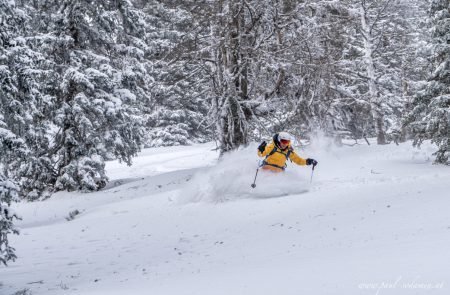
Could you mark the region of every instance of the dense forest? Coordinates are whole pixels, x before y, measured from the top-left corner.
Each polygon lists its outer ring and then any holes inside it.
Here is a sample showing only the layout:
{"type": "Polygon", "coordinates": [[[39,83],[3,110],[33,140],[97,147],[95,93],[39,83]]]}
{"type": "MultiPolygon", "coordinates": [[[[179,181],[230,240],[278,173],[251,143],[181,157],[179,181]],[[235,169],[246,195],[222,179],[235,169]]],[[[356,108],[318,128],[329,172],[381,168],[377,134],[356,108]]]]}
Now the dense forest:
{"type": "Polygon", "coordinates": [[[339,142],[344,138],[359,140],[376,136],[378,144],[411,140],[416,145],[431,139],[436,145],[435,162],[448,165],[450,148],[450,11],[448,0],[209,0],[0,0],[0,263],[14,259],[14,251],[7,243],[7,235],[15,232],[13,221],[17,216],[8,208],[14,200],[41,200],[60,190],[96,191],[106,185],[105,161],[117,159],[131,165],[133,157],[144,147],[184,145],[215,140],[222,154],[279,131],[287,131],[299,138],[306,138],[319,131],[339,142]]]}

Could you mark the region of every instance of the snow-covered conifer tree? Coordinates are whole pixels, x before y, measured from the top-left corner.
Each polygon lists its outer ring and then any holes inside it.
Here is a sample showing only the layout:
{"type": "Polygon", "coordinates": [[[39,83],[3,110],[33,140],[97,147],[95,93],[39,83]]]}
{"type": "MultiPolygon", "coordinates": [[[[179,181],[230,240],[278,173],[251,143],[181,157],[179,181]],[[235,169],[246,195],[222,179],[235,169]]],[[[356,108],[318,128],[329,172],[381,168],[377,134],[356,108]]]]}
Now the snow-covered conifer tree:
{"type": "Polygon", "coordinates": [[[18,201],[17,187],[14,183],[4,177],[0,171],[0,263],[6,265],[9,260],[15,261],[16,257],[14,251],[15,249],[9,244],[8,239],[8,235],[13,234],[18,234],[18,230],[14,226],[13,221],[19,217],[14,213],[10,207],[12,201],[18,201]]]}
{"type": "Polygon", "coordinates": [[[6,126],[1,115],[0,116],[0,264],[4,264],[6,265],[9,260],[15,260],[16,256],[14,252],[14,248],[9,244],[8,237],[11,234],[19,234],[18,230],[15,228],[13,223],[18,217],[10,207],[13,201],[18,201],[18,188],[11,178],[7,176],[9,172],[9,165],[15,161],[16,157],[20,157],[22,152],[24,152],[23,145],[23,141],[19,139],[11,132],[5,128],[6,126]]]}
{"type": "Polygon", "coordinates": [[[198,31],[203,29],[198,19],[195,19],[190,11],[195,10],[197,6],[202,9],[200,4],[193,1],[184,1],[175,5],[172,1],[160,1],[156,2],[150,1],[145,5],[144,10],[146,14],[146,40],[149,44],[148,58],[152,63],[152,69],[151,74],[154,81],[148,108],[149,112],[146,117],[146,123],[148,130],[147,146],[159,146],[182,145],[188,144],[194,141],[202,141],[208,134],[204,118],[208,112],[207,101],[204,94],[207,85],[205,81],[202,66],[192,62],[192,55],[198,54],[196,44],[192,38],[198,31]]]}
{"type": "Polygon", "coordinates": [[[399,115],[404,107],[402,88],[403,78],[407,79],[409,73],[405,73],[403,61],[409,53],[404,43],[413,30],[404,15],[410,10],[406,2],[384,0],[370,1],[349,0],[336,2],[317,2],[305,4],[302,11],[305,16],[303,19],[314,25],[305,26],[304,30],[313,36],[310,41],[310,55],[316,70],[309,74],[315,83],[308,83],[315,92],[305,95],[311,99],[305,99],[309,109],[313,110],[312,116],[319,120],[319,127],[328,133],[349,134],[355,138],[375,135],[381,144],[386,142],[386,132],[398,122],[399,115]]]}
{"type": "Polygon", "coordinates": [[[423,89],[418,94],[414,99],[413,104],[413,108],[406,121],[410,126],[414,139],[414,145],[420,145],[425,139],[430,139],[438,145],[438,150],[435,154],[437,163],[450,164],[450,3],[446,0],[432,0],[430,8],[430,19],[432,39],[431,48],[431,55],[434,69],[423,89]]]}
{"type": "Polygon", "coordinates": [[[404,45],[401,41],[411,31],[405,26],[406,22],[402,13],[408,6],[404,3],[398,1],[384,0],[367,1],[359,0],[349,0],[347,4],[347,9],[353,20],[353,25],[348,27],[349,37],[346,47],[347,51],[350,55],[340,63],[345,63],[347,76],[352,78],[347,81],[348,88],[362,107],[363,112],[354,112],[353,116],[370,118],[370,124],[366,124],[363,133],[368,134],[373,133],[377,138],[378,145],[387,143],[386,132],[396,123],[391,120],[394,113],[401,104],[400,100],[402,96],[402,65],[401,61],[405,54],[404,45]]]}
{"type": "Polygon", "coordinates": [[[52,103],[52,97],[48,95],[46,89],[47,81],[53,77],[49,69],[52,64],[51,60],[47,59],[39,50],[34,41],[37,37],[31,33],[33,29],[30,15],[34,13],[32,6],[26,5],[19,6],[13,1],[0,1],[0,79],[2,86],[0,90],[0,115],[7,129],[23,141],[23,145],[27,147],[28,152],[16,155],[14,162],[9,165],[10,175],[19,181],[23,189],[22,193],[33,199],[46,192],[47,183],[53,178],[53,169],[46,156],[49,145],[48,131],[51,127],[50,107],[52,103]]]}
{"type": "Polygon", "coordinates": [[[61,2],[52,30],[57,34],[61,48],[57,49],[59,62],[57,70],[59,78],[54,83],[56,102],[54,114],[54,122],[56,129],[54,136],[54,143],[50,150],[52,157],[56,159],[55,168],[57,176],[55,190],[95,190],[103,187],[107,180],[104,169],[104,160],[117,158],[131,165],[131,159],[140,149],[142,134],[142,122],[139,116],[136,86],[135,82],[137,74],[129,67],[123,64],[124,57],[140,55],[139,49],[125,48],[128,44],[120,44],[121,30],[130,28],[125,24],[128,16],[124,1],[91,1],[78,0],[61,2]]]}

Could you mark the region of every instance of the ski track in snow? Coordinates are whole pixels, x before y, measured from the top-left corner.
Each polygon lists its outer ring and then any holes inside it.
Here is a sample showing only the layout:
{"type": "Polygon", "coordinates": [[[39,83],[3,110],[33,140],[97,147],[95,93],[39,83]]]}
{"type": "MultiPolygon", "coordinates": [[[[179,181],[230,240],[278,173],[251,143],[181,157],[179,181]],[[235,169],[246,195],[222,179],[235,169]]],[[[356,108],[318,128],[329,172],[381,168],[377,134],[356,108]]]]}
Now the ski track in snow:
{"type": "Polygon", "coordinates": [[[24,218],[18,225],[22,235],[10,237],[19,259],[0,271],[0,294],[7,295],[28,288],[32,294],[256,294],[450,294],[449,250],[450,230],[448,181],[450,177],[450,167],[431,165],[433,147],[428,144],[420,150],[413,149],[409,144],[378,146],[334,147],[326,141],[319,141],[298,152],[302,157],[313,157],[319,161],[310,186],[311,167],[299,167],[289,163],[288,173],[281,175],[259,172],[256,189],[250,188],[257,163],[255,153],[256,145],[236,152],[219,161],[213,144],[143,150],[131,168],[112,161],[107,166],[110,182],[104,190],[93,193],[59,193],[45,202],[15,204],[15,208],[24,218]],[[81,212],[70,221],[66,219],[75,209],[81,212]]]}

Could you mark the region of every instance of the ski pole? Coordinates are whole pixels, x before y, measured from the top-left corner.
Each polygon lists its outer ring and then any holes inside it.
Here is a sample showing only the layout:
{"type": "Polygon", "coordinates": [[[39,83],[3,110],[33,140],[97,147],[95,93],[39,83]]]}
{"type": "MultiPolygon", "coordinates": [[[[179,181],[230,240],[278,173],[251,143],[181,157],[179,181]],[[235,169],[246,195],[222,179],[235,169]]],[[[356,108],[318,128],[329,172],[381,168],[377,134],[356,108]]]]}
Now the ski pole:
{"type": "Polygon", "coordinates": [[[312,170],[310,181],[311,184],[312,182],[314,171],[316,165],[313,165],[312,170]]]}
{"type": "Polygon", "coordinates": [[[256,187],[256,179],[258,174],[259,168],[259,166],[256,171],[256,172],[253,184],[251,184],[251,187],[254,188],[256,187]]]}

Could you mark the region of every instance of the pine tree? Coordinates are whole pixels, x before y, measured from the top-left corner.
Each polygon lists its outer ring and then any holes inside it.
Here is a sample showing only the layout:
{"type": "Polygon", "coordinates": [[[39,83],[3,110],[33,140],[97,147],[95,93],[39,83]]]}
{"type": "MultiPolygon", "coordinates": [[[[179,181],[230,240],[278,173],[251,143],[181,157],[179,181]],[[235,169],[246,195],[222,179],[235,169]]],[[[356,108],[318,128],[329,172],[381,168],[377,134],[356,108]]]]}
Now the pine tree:
{"type": "Polygon", "coordinates": [[[395,121],[389,137],[396,142],[406,140],[408,131],[403,122],[404,117],[411,111],[411,103],[422,87],[424,79],[425,81],[431,71],[431,63],[429,60],[429,55],[426,48],[430,38],[427,27],[429,0],[411,0],[403,2],[403,6],[396,10],[403,16],[399,25],[403,27],[403,31],[389,37],[398,45],[393,49],[397,57],[398,64],[402,65],[397,72],[397,79],[401,79],[401,91],[397,93],[400,99],[397,99],[395,105],[390,106],[394,111],[393,115],[395,116],[391,121],[395,121]]]}
{"type": "MultiPolygon", "coordinates": [[[[20,87],[42,92],[37,108],[17,108],[30,116],[28,127],[34,131],[24,135],[31,150],[30,158],[20,168],[20,175],[24,180],[22,185],[30,200],[42,196],[46,190],[75,189],[91,190],[103,187],[107,179],[104,170],[104,160],[117,158],[131,165],[131,158],[140,149],[142,133],[139,105],[146,95],[146,81],[137,61],[142,55],[133,42],[138,43],[132,36],[133,22],[136,15],[130,10],[128,1],[94,3],[90,1],[69,1],[46,3],[35,1],[28,3],[22,0],[23,8],[36,7],[36,11],[29,12],[28,31],[31,36],[26,38],[27,44],[39,49],[41,58],[30,58],[25,60],[44,60],[45,64],[35,64],[34,69],[43,66],[45,75],[35,87],[20,87]]],[[[34,71],[26,71],[32,75],[34,71]]],[[[10,64],[18,65],[17,61],[10,64]]]]}
{"type": "Polygon", "coordinates": [[[436,158],[435,162],[450,165],[449,155],[450,157],[450,3],[446,0],[431,0],[430,18],[432,39],[431,48],[431,53],[434,69],[424,88],[413,100],[413,108],[406,120],[410,127],[414,138],[414,144],[419,146],[425,140],[429,139],[438,146],[438,150],[435,154],[436,158]]]}
{"type": "Polygon", "coordinates": [[[12,202],[18,201],[18,188],[14,181],[8,177],[9,169],[9,165],[15,161],[16,157],[20,157],[22,153],[25,153],[22,140],[18,139],[14,134],[5,128],[6,126],[1,115],[0,116],[0,198],[0,263],[6,265],[8,261],[12,260],[13,261],[17,258],[14,251],[15,249],[9,244],[8,237],[11,234],[18,234],[19,232],[14,226],[13,221],[19,218],[10,207],[12,202]]]}
{"type": "Polygon", "coordinates": [[[360,0],[349,0],[346,7],[352,20],[352,25],[348,26],[348,41],[345,45],[347,50],[346,57],[339,63],[344,64],[347,88],[350,92],[355,103],[351,116],[364,127],[361,132],[366,135],[376,135],[378,144],[384,144],[388,142],[387,134],[388,130],[396,125],[394,112],[401,112],[402,82],[401,78],[402,64],[402,59],[405,53],[403,49],[404,45],[401,41],[408,33],[403,11],[407,11],[407,5],[399,1],[383,0],[368,1],[360,0]]]}
{"type": "Polygon", "coordinates": [[[8,239],[8,235],[13,234],[19,234],[18,230],[14,227],[13,223],[15,219],[18,219],[18,216],[14,213],[10,207],[12,201],[18,201],[17,186],[10,181],[6,179],[4,175],[3,176],[0,171],[0,263],[6,265],[8,261],[12,260],[13,261],[17,258],[15,254],[15,249],[9,244],[8,239]]]}
{"type": "MultiPolygon", "coordinates": [[[[403,64],[403,60],[409,53],[404,41],[413,30],[404,15],[410,10],[406,2],[383,0],[372,1],[348,0],[346,1],[317,1],[303,5],[301,12],[305,17],[300,18],[312,25],[302,26],[307,33],[302,35],[314,36],[309,41],[309,63],[315,65],[315,70],[307,72],[308,83],[303,82],[302,95],[302,120],[310,125],[314,124],[328,134],[338,136],[342,135],[357,138],[376,135],[379,144],[387,142],[388,131],[398,124],[398,118],[404,109],[403,86],[401,77],[407,78],[409,74],[405,72],[406,68],[403,64]],[[305,89],[312,92],[304,93],[305,89]],[[308,115],[312,118],[307,120],[308,115]]],[[[304,57],[296,59],[306,61],[304,57]]]]}
{"type": "Polygon", "coordinates": [[[18,230],[15,228],[13,223],[18,217],[10,207],[13,201],[18,201],[18,188],[14,182],[11,172],[15,169],[11,168],[17,160],[25,158],[27,152],[23,141],[9,129],[16,128],[16,131],[20,131],[26,128],[26,123],[29,122],[29,114],[23,112],[22,105],[23,101],[20,100],[20,88],[17,82],[21,76],[13,72],[18,68],[22,69],[20,64],[16,67],[15,63],[10,62],[17,56],[23,54],[21,57],[26,61],[27,48],[23,46],[23,39],[17,38],[18,28],[21,28],[22,21],[24,20],[24,14],[10,1],[0,0],[0,116],[0,263],[6,265],[8,261],[14,261],[16,258],[13,247],[9,244],[8,237],[11,234],[19,234],[18,230]],[[13,53],[17,50],[17,54],[13,53]]]}
{"type": "Polygon", "coordinates": [[[7,129],[23,141],[28,150],[26,154],[16,155],[14,162],[9,165],[10,175],[20,181],[20,185],[27,188],[21,191],[32,199],[45,192],[48,178],[52,178],[52,168],[49,164],[48,159],[44,156],[49,146],[49,139],[46,134],[51,128],[49,107],[52,103],[52,97],[46,94],[46,80],[53,78],[48,70],[51,63],[37,48],[31,33],[32,27],[30,14],[34,12],[31,6],[19,6],[10,1],[1,3],[0,21],[3,23],[0,27],[0,79],[2,86],[0,90],[0,114],[7,129]]]}
{"type": "MultiPolygon", "coordinates": [[[[60,73],[61,81],[55,86],[57,99],[54,124],[59,128],[55,136],[55,155],[58,159],[56,167],[58,177],[55,184],[56,190],[93,190],[101,188],[106,184],[107,179],[104,169],[104,160],[117,158],[131,165],[131,159],[140,149],[142,131],[136,95],[133,91],[137,75],[128,68],[117,65],[121,59],[123,46],[114,41],[122,36],[120,31],[123,27],[126,16],[120,12],[122,1],[112,2],[106,1],[98,2],[78,0],[76,1],[64,1],[61,7],[60,23],[53,28],[59,33],[59,39],[69,38],[70,42],[61,49],[62,61],[60,73]]],[[[132,50],[128,50],[129,55],[138,54],[132,50]]]]}
{"type": "Polygon", "coordinates": [[[204,118],[208,112],[207,102],[204,97],[205,87],[203,71],[199,64],[192,63],[191,56],[196,53],[195,41],[191,39],[196,32],[201,27],[190,11],[197,5],[194,1],[183,1],[183,3],[177,3],[167,1],[148,1],[142,10],[146,13],[146,41],[149,45],[148,59],[152,65],[151,75],[153,80],[152,95],[150,96],[146,118],[147,135],[146,146],[157,146],[186,145],[196,141],[202,141],[209,137],[204,118]]]}

